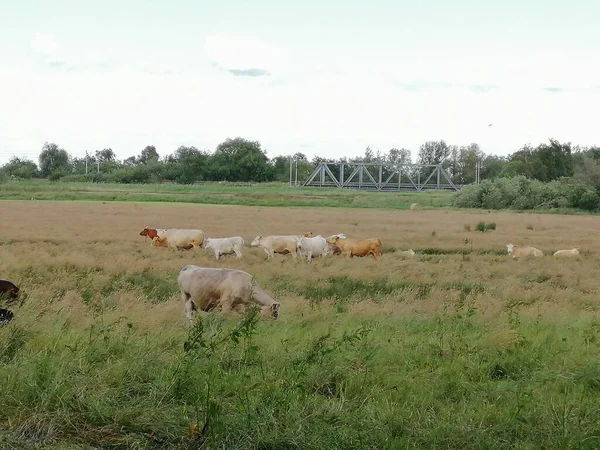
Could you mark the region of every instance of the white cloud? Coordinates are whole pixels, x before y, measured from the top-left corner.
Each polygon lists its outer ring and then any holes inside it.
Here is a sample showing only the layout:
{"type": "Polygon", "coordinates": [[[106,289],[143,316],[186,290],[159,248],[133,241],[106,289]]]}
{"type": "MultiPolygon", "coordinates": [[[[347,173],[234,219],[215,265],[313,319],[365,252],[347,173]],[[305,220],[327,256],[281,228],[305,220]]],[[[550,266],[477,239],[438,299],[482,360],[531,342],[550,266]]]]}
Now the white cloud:
{"type": "Polygon", "coordinates": [[[204,48],[204,53],[208,60],[220,67],[228,70],[241,71],[245,71],[253,69],[260,69],[275,74],[281,74],[286,68],[289,62],[286,53],[280,48],[255,36],[230,35],[225,32],[206,37],[204,48]]]}
{"type": "MultiPolygon", "coordinates": [[[[183,144],[212,149],[225,138],[239,136],[261,141],[270,156],[300,152],[332,158],[361,155],[367,145],[385,151],[392,147],[408,147],[416,157],[420,143],[438,138],[457,145],[479,142],[485,152],[508,154],[528,142],[536,145],[550,137],[582,144],[593,144],[597,134],[593,120],[600,93],[567,89],[585,87],[598,72],[597,59],[577,60],[574,56],[536,55],[530,57],[503,55],[458,60],[451,55],[427,58],[401,54],[394,58],[374,52],[370,57],[348,53],[332,55],[328,51],[295,53],[251,36],[219,34],[207,38],[204,49],[206,60],[189,67],[191,57],[178,59],[157,51],[138,52],[128,65],[112,66],[104,71],[20,70],[16,65],[0,72],[0,98],[4,99],[0,114],[0,164],[14,154],[26,154],[35,160],[45,140],[57,142],[75,156],[82,156],[87,151],[111,146],[121,159],[139,153],[146,145],[154,144],[163,156],[183,144]],[[226,70],[266,70],[275,77],[236,77],[205,67],[209,61],[226,70]],[[473,85],[494,85],[498,88],[484,93],[468,89],[473,85]],[[412,82],[434,83],[425,90],[409,90],[412,82]],[[543,92],[542,87],[567,87],[562,93],[543,92]]],[[[89,68],[106,60],[104,49],[73,48],[51,35],[35,35],[30,48],[50,61],[65,61],[66,66],[89,68]]]]}

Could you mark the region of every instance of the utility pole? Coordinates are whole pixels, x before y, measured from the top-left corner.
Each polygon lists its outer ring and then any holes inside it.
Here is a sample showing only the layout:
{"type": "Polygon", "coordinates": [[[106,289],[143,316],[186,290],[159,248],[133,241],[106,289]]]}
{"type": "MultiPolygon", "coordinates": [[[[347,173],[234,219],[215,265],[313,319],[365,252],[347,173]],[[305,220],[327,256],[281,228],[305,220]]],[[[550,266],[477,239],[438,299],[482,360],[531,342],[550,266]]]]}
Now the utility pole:
{"type": "Polygon", "coordinates": [[[85,167],[85,173],[87,176],[88,172],[88,151],[86,150],[85,167]]]}
{"type": "Polygon", "coordinates": [[[296,167],[295,168],[295,185],[298,186],[298,160],[296,157],[295,163],[296,167]]]}
{"type": "Polygon", "coordinates": [[[97,173],[101,172],[100,171],[100,157],[98,152],[96,153],[97,165],[97,173]]]}
{"type": "Polygon", "coordinates": [[[289,175],[289,185],[291,188],[292,184],[292,175],[293,171],[292,156],[290,156],[289,159],[290,172],[289,175]]]}

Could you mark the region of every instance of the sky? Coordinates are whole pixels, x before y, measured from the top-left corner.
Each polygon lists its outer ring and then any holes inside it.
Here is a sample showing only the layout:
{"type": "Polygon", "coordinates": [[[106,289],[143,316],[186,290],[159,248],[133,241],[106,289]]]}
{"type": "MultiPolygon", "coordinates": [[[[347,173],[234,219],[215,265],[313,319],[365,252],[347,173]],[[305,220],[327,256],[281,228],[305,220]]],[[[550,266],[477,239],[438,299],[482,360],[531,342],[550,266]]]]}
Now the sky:
{"type": "Polygon", "coordinates": [[[354,3],[340,0],[289,2],[274,1],[138,0],[83,2],[78,0],[0,1],[0,165],[13,156],[37,160],[44,142],[54,142],[78,158],[97,149],[112,148],[120,160],[140,153],[145,146],[153,144],[164,157],[182,144],[212,151],[222,140],[239,136],[261,142],[269,157],[298,153],[329,158],[362,156],[366,147],[383,152],[395,147],[410,149],[414,159],[422,142],[443,139],[451,145],[479,144],[485,153],[508,155],[527,143],[537,145],[551,138],[583,145],[600,145],[598,106],[600,102],[600,35],[597,31],[600,3],[596,0],[541,0],[490,2],[470,0],[377,0],[354,3]]]}

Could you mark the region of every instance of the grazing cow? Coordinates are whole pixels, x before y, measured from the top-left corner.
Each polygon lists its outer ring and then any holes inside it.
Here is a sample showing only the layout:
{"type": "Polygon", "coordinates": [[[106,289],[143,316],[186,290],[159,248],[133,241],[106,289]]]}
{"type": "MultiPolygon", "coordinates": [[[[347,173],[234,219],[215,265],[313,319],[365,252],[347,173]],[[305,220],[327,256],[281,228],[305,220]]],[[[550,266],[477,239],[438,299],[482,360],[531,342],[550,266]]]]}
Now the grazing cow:
{"type": "Polygon", "coordinates": [[[268,236],[264,237],[259,235],[252,242],[250,246],[253,247],[262,247],[267,255],[267,259],[274,258],[274,253],[284,254],[291,253],[295,259],[297,256],[297,243],[300,237],[295,235],[283,236],[268,236]]]}
{"type": "Polygon", "coordinates": [[[0,327],[1,327],[7,324],[12,320],[14,315],[12,311],[7,309],[4,309],[0,308],[0,327]]]}
{"type": "Polygon", "coordinates": [[[328,241],[320,235],[313,237],[303,237],[297,241],[297,247],[301,254],[306,256],[308,261],[310,262],[313,256],[318,256],[322,257],[328,255],[329,251],[328,241]]]}
{"type": "Polygon", "coordinates": [[[534,247],[528,246],[521,247],[510,243],[506,245],[507,247],[508,254],[512,255],[512,258],[533,256],[534,257],[543,257],[544,255],[542,251],[534,247]]]}
{"type": "Polygon", "coordinates": [[[372,254],[376,260],[381,256],[382,241],[378,238],[360,239],[340,239],[338,236],[327,240],[328,242],[338,246],[345,257],[359,256],[360,257],[372,254]]]}
{"type": "Polygon", "coordinates": [[[0,280],[0,299],[14,300],[18,298],[20,290],[15,284],[9,281],[5,280],[0,280]]]}
{"type": "Polygon", "coordinates": [[[220,238],[206,238],[204,242],[204,248],[213,250],[215,254],[215,258],[218,260],[220,259],[220,255],[225,255],[235,253],[237,258],[242,258],[242,249],[244,245],[244,239],[238,235],[234,237],[220,238]]]}
{"type": "Polygon", "coordinates": [[[560,250],[556,251],[553,255],[553,256],[558,257],[570,257],[579,256],[580,254],[578,248],[571,248],[573,249],[560,250]]]}
{"type": "Polygon", "coordinates": [[[250,274],[241,270],[221,268],[207,268],[194,265],[186,265],[179,272],[178,281],[182,299],[185,303],[185,313],[188,320],[193,320],[193,310],[210,311],[220,306],[224,313],[254,304],[258,305],[263,311],[267,310],[272,317],[277,318],[279,313],[280,303],[276,301],[257,285],[250,274]]]}
{"type": "Polygon", "coordinates": [[[152,245],[159,247],[163,247],[166,246],[175,251],[179,249],[188,249],[193,248],[197,250],[202,247],[204,240],[204,233],[202,230],[194,229],[177,229],[166,229],[162,236],[157,236],[152,239],[152,245]]]}

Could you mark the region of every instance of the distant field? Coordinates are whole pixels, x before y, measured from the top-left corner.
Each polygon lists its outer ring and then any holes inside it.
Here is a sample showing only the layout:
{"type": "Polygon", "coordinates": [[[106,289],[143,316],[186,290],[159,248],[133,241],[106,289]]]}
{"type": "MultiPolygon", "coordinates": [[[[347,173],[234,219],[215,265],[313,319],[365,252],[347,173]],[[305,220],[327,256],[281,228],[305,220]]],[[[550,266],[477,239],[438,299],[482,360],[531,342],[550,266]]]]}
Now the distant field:
{"type": "MultiPolygon", "coordinates": [[[[419,211],[348,208],[278,208],[170,203],[41,202],[32,200],[1,202],[0,278],[13,280],[23,288],[23,303],[12,307],[16,319],[0,330],[0,448],[20,449],[163,448],[190,449],[475,449],[600,448],[600,246],[597,217],[426,210],[419,211]],[[215,262],[211,253],[154,248],[138,233],[145,225],[161,227],[200,227],[210,236],[242,235],[248,244],[256,234],[345,233],[350,237],[381,237],[385,249],[381,259],[328,257],[310,264],[280,255],[268,262],[262,249],[245,248],[241,262],[229,256],[215,262]],[[189,263],[215,267],[239,268],[254,274],[259,284],[283,304],[278,321],[208,314],[190,331],[175,284],[179,268],[189,263]],[[506,243],[535,245],[549,255],[554,249],[580,247],[583,256],[573,260],[513,260],[506,255],[506,243]],[[190,424],[206,425],[202,438],[187,436],[190,424]],[[472,231],[480,220],[496,224],[496,231],[472,231]],[[413,260],[402,260],[397,251],[412,248],[418,253],[413,260]]],[[[190,197],[217,192],[215,187],[127,186],[123,195],[146,195],[158,188],[165,197],[189,188],[190,197]]],[[[61,185],[44,184],[30,192],[60,193],[61,185]]],[[[274,187],[250,189],[275,200],[274,187]]],[[[341,192],[356,199],[393,196],[341,192]]]]}
{"type": "Polygon", "coordinates": [[[300,206],[366,208],[406,209],[416,201],[426,208],[449,206],[452,196],[452,192],[432,191],[417,193],[370,192],[350,190],[290,187],[284,183],[270,183],[241,186],[214,183],[201,185],[151,184],[134,185],[93,183],[66,183],[41,181],[11,181],[0,185],[0,200],[84,200],[107,201],[156,202],[179,202],[205,204],[223,204],[257,206],[300,206]]]}

